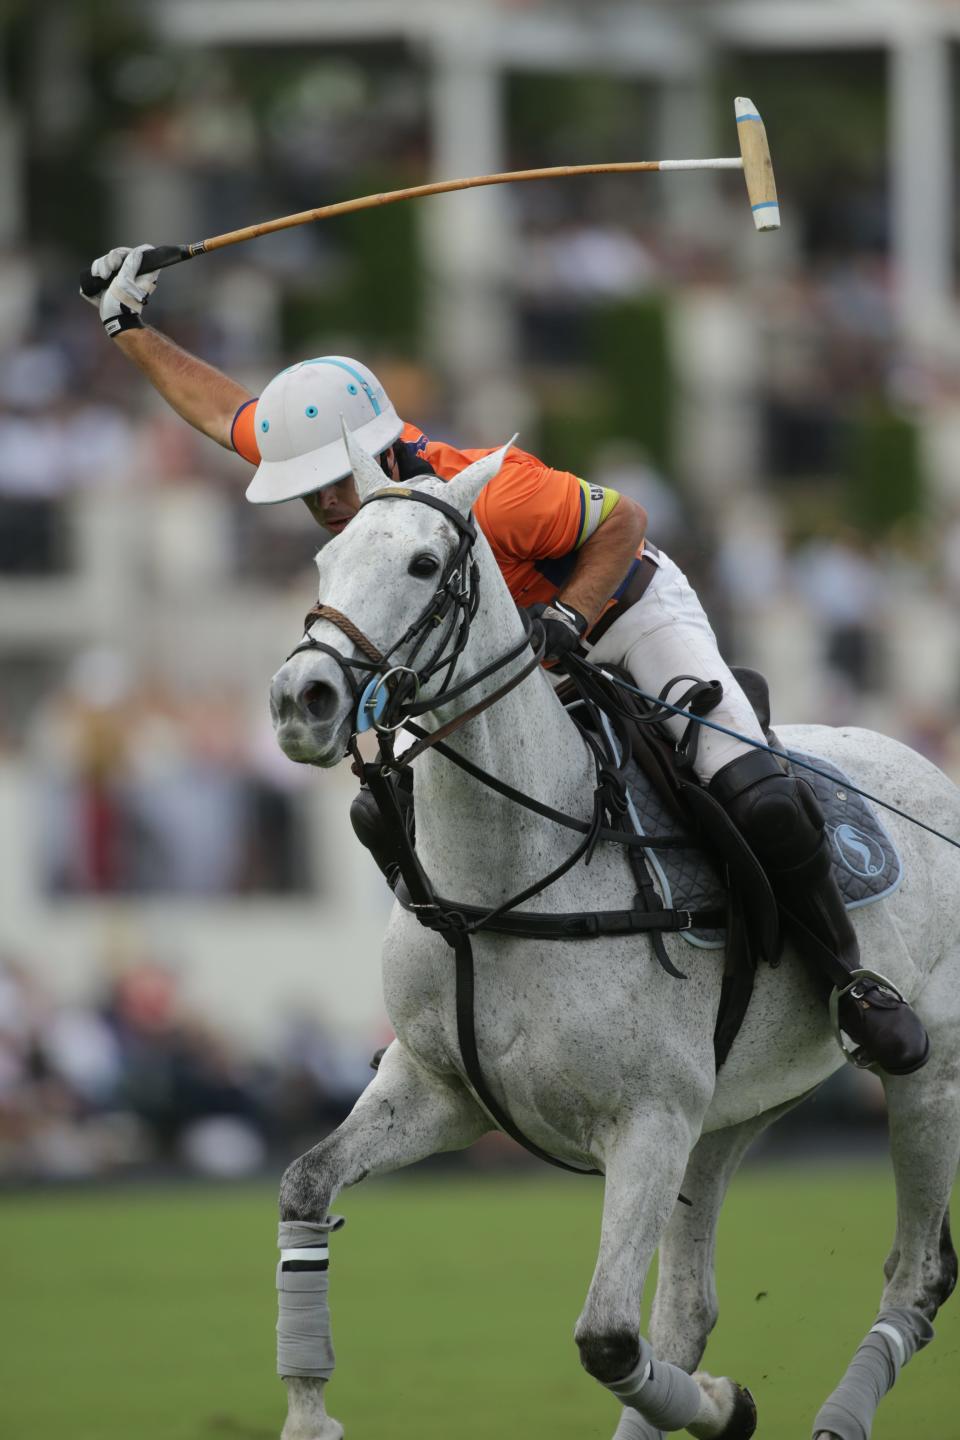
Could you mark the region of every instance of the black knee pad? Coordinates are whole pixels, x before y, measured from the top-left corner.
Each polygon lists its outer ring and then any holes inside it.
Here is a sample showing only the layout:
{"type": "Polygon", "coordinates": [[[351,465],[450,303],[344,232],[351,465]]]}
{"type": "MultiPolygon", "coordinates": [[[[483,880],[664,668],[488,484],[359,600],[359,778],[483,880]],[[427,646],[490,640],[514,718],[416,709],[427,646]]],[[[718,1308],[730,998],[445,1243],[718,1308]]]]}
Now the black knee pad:
{"type": "Polygon", "coordinates": [[[708,789],[728,812],[762,863],[779,872],[810,864],[823,850],[824,816],[810,787],[793,775],[784,772],[776,758],[762,751],[754,751],[732,761],[713,777],[708,789]]]}
{"type": "MultiPolygon", "coordinates": [[[[402,837],[392,832],[384,820],[371,792],[363,787],[351,803],[350,818],[356,836],[371,854],[374,860],[393,888],[405,853],[405,843],[402,837]]],[[[412,783],[402,776],[395,783],[395,791],[400,813],[409,841],[413,842],[414,832],[412,783]]]]}
{"type": "Polygon", "coordinates": [[[350,805],[350,820],[356,836],[367,849],[375,849],[377,841],[383,834],[383,824],[379,810],[369,790],[364,787],[358,793],[350,805]]]}

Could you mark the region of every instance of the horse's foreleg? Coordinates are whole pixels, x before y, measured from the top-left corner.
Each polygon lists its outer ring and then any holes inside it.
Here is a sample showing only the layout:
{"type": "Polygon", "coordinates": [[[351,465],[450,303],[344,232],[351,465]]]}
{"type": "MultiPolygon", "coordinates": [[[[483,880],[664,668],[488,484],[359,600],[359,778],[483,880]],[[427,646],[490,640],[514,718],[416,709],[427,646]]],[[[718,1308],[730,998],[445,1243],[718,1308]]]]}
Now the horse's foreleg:
{"type": "Polygon", "coordinates": [[[650,1342],[638,1334],[642,1291],[649,1263],[676,1202],[690,1151],[691,1131],[684,1118],[665,1114],[647,1119],[608,1150],[601,1243],[597,1266],[575,1334],[584,1367],[629,1409],[618,1431],[619,1440],[654,1440],[661,1432],[687,1429],[699,1440],[747,1440],[756,1426],[755,1408],[748,1394],[731,1381],[700,1374],[695,1376],[657,1357],[650,1342]]]}
{"type": "Polygon", "coordinates": [[[727,1189],[746,1151],[763,1130],[800,1101],[791,1102],[734,1126],[703,1135],[691,1154],[681,1188],[690,1205],[678,1202],[660,1243],[657,1288],[651,1316],[651,1340],[658,1355],[689,1372],[696,1370],[719,1314],[714,1275],[714,1263],[717,1223],[727,1189]]]}
{"type": "MultiPolygon", "coordinates": [[[[859,1347],[844,1376],[815,1419],[813,1433],[824,1440],[863,1440],[870,1435],[876,1410],[909,1359],[933,1339],[932,1319],[955,1287],[958,1262],[950,1238],[949,1202],[960,1159],[960,1058],[957,1053],[955,1032],[940,1031],[932,1022],[932,1058],[924,1070],[910,1077],[884,1077],[897,1193],[897,1221],[894,1245],[884,1267],[887,1281],[876,1322],[859,1347]]],[[[931,1013],[949,1015],[956,998],[946,997],[931,1013]]]]}
{"type": "Polygon", "coordinates": [[[371,1175],[398,1169],[432,1154],[469,1145],[489,1128],[491,1123],[459,1082],[448,1082],[424,1070],[395,1042],[384,1055],[377,1075],[344,1123],[322,1142],[293,1163],[286,1171],[281,1185],[279,1240],[281,1255],[279,1270],[278,1370],[288,1388],[288,1415],[281,1440],[341,1440],[343,1428],[326,1414],[323,1390],[333,1371],[334,1361],[327,1299],[329,1235],[344,1222],[328,1213],[337,1192],[371,1175]]]}

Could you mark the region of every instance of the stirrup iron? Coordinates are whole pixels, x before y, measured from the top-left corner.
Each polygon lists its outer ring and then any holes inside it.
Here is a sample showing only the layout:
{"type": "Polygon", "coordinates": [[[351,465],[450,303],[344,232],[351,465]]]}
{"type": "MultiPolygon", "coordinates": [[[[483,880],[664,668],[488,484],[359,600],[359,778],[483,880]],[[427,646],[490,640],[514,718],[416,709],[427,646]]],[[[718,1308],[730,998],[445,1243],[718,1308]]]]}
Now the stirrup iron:
{"type": "Polygon", "coordinates": [[[865,979],[871,981],[882,987],[901,1003],[906,1003],[904,997],[897,987],[886,977],[878,972],[867,968],[859,968],[850,972],[850,982],[841,989],[833,988],[829,998],[829,1012],[835,1037],[845,1060],[856,1068],[871,1069],[876,1063],[866,1053],[863,1047],[848,1043],[839,1021],[839,1004],[841,999],[853,992],[858,984],[865,979]]]}

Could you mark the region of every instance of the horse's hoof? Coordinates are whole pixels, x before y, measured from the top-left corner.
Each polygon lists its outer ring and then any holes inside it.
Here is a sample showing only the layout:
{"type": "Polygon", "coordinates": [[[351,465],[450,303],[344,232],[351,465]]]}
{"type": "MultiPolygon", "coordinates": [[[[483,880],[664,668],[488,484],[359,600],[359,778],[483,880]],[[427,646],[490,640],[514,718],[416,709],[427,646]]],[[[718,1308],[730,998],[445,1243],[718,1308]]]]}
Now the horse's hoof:
{"type": "Polygon", "coordinates": [[[702,1372],[695,1372],[693,1377],[699,1385],[708,1403],[702,1406],[697,1418],[688,1427],[688,1432],[699,1440],[750,1440],[757,1427],[757,1411],[755,1402],[749,1390],[728,1377],[714,1377],[702,1372]],[[717,1424],[724,1424],[721,1430],[716,1429],[717,1424]]]}
{"type": "Polygon", "coordinates": [[[733,1410],[729,1422],[717,1440],[750,1440],[757,1428],[757,1407],[751,1392],[746,1388],[733,1383],[735,1387],[733,1410]]]}

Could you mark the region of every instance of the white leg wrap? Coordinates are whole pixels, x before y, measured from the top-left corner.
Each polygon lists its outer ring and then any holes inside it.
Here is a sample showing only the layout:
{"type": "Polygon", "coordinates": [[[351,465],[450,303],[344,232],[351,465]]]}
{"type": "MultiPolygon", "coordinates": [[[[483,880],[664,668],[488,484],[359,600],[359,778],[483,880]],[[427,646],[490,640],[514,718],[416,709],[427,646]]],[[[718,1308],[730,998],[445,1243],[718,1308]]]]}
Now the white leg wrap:
{"type": "Polygon", "coordinates": [[[903,1365],[933,1338],[933,1327],[922,1313],[909,1307],[897,1307],[881,1312],[876,1323],[858,1348],[841,1382],[822,1407],[814,1422],[813,1433],[827,1432],[845,1440],[869,1440],[874,1416],[882,1398],[893,1386],[903,1365]]]}
{"type": "MultiPolygon", "coordinates": [[[[698,1384],[684,1371],[670,1364],[654,1359],[651,1344],[640,1336],[640,1359],[634,1371],[622,1380],[605,1386],[626,1405],[639,1412],[641,1416],[655,1427],[668,1431],[685,1429],[695,1418],[700,1408],[701,1394],[698,1384]]],[[[640,1440],[648,1440],[640,1431],[640,1440]]]]}
{"type": "Polygon", "coordinates": [[[613,1440],[665,1440],[664,1432],[648,1423],[637,1411],[629,1408],[624,1408],[613,1440]]]}
{"type": "Polygon", "coordinates": [[[333,1372],[335,1360],[331,1336],[328,1300],[329,1234],[344,1224],[342,1217],[330,1216],[322,1223],[280,1222],[278,1239],[281,1255],[277,1270],[279,1309],[277,1328],[277,1371],[280,1376],[329,1379],[333,1372]]]}

